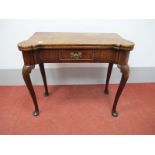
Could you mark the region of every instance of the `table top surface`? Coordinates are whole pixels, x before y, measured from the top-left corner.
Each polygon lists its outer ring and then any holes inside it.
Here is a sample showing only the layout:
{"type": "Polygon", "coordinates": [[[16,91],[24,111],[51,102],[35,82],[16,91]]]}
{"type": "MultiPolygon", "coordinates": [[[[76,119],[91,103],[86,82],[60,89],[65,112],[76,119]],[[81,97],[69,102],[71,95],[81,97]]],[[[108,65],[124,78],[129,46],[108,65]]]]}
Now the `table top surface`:
{"type": "Polygon", "coordinates": [[[111,47],[115,46],[116,47],[120,47],[125,48],[129,50],[133,49],[134,45],[134,43],[125,39],[122,38],[122,37],[115,33],[81,33],[63,32],[35,32],[29,39],[18,44],[18,48],[22,51],[27,51],[34,50],[40,48],[47,48],[66,47],[73,46],[71,47],[77,46],[82,47],[86,46],[97,47],[97,46],[104,47],[111,47]]]}

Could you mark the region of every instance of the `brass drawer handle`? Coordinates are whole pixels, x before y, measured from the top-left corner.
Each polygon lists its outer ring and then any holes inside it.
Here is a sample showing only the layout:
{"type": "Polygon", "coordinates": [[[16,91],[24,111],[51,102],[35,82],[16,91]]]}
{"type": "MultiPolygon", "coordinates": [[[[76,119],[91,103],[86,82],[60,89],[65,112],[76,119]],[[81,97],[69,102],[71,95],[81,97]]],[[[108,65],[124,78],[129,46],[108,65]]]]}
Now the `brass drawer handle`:
{"type": "Polygon", "coordinates": [[[74,59],[80,59],[82,55],[82,53],[80,52],[71,52],[70,55],[71,58],[74,59]]]}

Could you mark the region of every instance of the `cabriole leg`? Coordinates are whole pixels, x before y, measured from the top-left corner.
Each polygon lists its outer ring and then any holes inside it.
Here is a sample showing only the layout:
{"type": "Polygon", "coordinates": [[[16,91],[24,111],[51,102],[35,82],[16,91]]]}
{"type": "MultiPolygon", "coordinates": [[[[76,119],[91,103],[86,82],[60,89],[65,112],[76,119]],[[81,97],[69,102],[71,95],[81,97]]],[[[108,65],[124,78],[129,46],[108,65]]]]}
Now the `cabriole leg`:
{"type": "Polygon", "coordinates": [[[32,98],[35,109],[35,111],[33,113],[34,116],[38,116],[39,114],[39,110],[36,97],[32,84],[30,77],[30,72],[31,74],[32,68],[33,70],[35,66],[33,65],[29,66],[25,66],[24,64],[22,71],[23,77],[26,85],[32,98]]]}
{"type": "Polygon", "coordinates": [[[118,65],[118,67],[120,70],[122,74],[121,80],[116,94],[112,109],[112,115],[113,117],[117,117],[118,115],[117,111],[116,110],[117,104],[120,96],[125,86],[129,76],[129,66],[127,65],[118,65]]]}

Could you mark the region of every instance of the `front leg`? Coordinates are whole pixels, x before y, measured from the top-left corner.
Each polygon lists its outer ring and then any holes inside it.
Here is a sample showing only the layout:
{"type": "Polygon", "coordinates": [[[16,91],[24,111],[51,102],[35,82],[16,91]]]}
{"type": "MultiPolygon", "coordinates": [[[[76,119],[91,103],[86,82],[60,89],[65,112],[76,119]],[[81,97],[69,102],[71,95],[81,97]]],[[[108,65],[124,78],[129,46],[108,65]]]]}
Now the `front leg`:
{"type": "Polygon", "coordinates": [[[129,66],[127,65],[118,65],[118,67],[122,73],[122,75],[121,79],[120,84],[117,91],[113,105],[112,112],[112,116],[117,117],[118,115],[117,111],[116,110],[117,104],[120,96],[125,86],[129,76],[129,66]]]}
{"type": "Polygon", "coordinates": [[[30,72],[31,74],[32,68],[33,70],[35,66],[34,65],[26,66],[24,64],[22,72],[25,83],[27,87],[32,98],[35,109],[35,111],[33,113],[34,116],[38,116],[39,114],[39,110],[36,97],[32,84],[30,77],[30,72]]]}

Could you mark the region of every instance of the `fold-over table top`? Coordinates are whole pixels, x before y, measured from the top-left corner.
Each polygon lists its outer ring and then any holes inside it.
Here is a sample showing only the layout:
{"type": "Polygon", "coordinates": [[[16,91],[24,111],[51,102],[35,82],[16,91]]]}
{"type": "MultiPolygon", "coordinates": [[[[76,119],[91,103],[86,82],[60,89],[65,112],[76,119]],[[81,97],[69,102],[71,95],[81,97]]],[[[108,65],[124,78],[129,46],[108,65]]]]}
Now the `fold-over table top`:
{"type": "Polygon", "coordinates": [[[130,41],[124,39],[117,34],[115,33],[81,33],[63,32],[37,32],[33,34],[31,38],[18,44],[18,48],[22,51],[28,51],[40,49],[44,49],[61,48],[106,48],[118,48],[124,50],[132,50],[134,46],[134,43],[130,41]]]}

